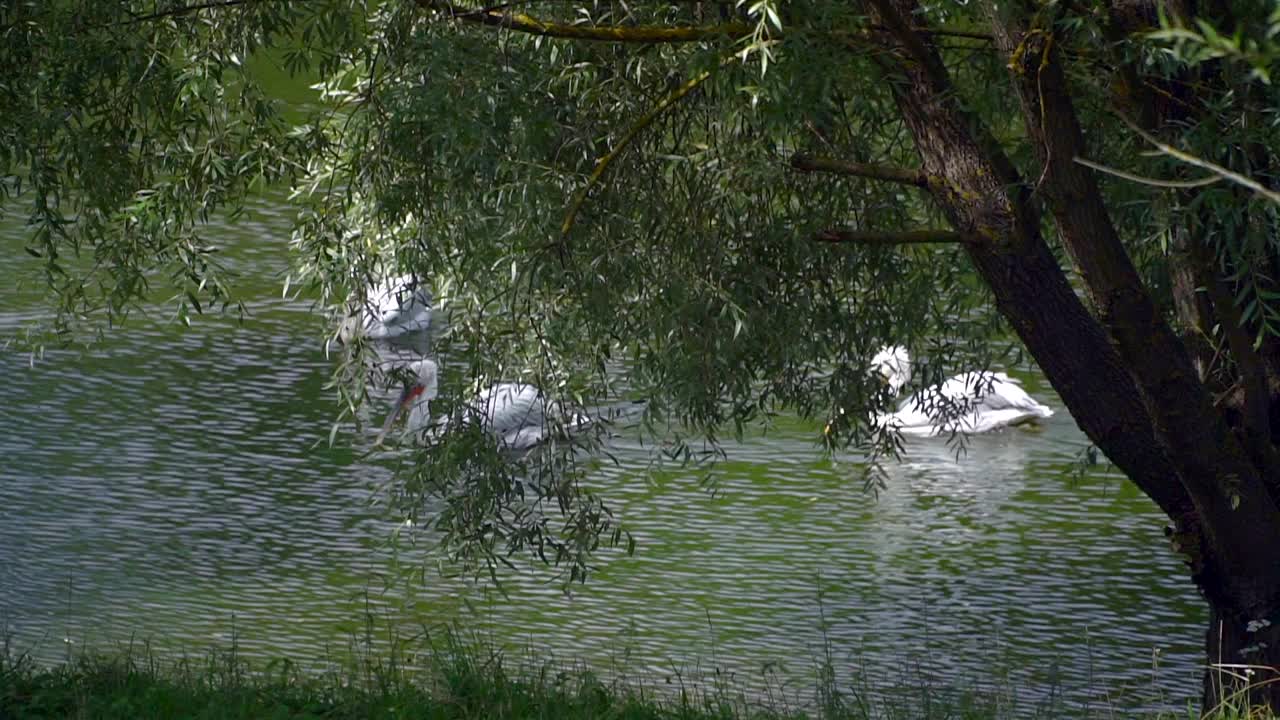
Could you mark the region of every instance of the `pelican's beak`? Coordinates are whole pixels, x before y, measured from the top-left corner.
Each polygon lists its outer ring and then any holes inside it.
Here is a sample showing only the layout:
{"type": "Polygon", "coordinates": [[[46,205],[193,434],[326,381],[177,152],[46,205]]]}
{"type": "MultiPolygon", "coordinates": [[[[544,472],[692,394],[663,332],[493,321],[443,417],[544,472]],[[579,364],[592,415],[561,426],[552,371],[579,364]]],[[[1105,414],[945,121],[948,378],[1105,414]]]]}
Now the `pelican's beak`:
{"type": "Polygon", "coordinates": [[[390,430],[397,419],[401,415],[414,399],[424,391],[424,387],[420,384],[414,384],[405,387],[401,392],[392,410],[388,415],[381,430],[377,436],[374,445],[380,445],[386,435],[390,430]]]}

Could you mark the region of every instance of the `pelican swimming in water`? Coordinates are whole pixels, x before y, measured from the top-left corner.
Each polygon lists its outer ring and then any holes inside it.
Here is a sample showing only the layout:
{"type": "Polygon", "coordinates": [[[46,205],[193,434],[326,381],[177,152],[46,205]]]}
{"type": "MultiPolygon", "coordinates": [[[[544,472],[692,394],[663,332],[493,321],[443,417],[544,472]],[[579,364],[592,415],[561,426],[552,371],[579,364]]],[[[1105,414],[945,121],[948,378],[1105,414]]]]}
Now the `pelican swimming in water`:
{"type": "MultiPolygon", "coordinates": [[[[528,450],[549,437],[557,426],[572,432],[590,425],[591,419],[584,415],[562,412],[559,407],[548,402],[536,386],[520,383],[497,383],[480,392],[465,408],[461,417],[462,422],[477,422],[496,437],[501,448],[512,451],[528,450]]],[[[413,380],[402,392],[394,408],[387,418],[375,444],[381,442],[399,416],[407,409],[406,431],[415,435],[427,429],[435,433],[442,432],[448,421],[442,420],[432,427],[428,404],[438,396],[438,365],[431,359],[422,359],[407,364],[413,380]]]]}
{"type": "MultiPolygon", "coordinates": [[[[1053,416],[1053,411],[1028,395],[1016,380],[1001,372],[980,371],[957,374],[939,385],[924,389],[902,400],[896,412],[878,415],[877,422],[880,426],[895,429],[905,435],[930,436],[955,432],[974,434],[1032,422],[1053,416]]],[[[902,346],[883,347],[871,361],[872,370],[880,375],[896,395],[911,379],[910,356],[902,346]]]]}
{"type": "Polygon", "coordinates": [[[385,279],[368,288],[364,302],[343,327],[342,336],[346,341],[358,332],[371,339],[382,340],[429,328],[432,317],[432,295],[423,283],[409,273],[385,279]]]}

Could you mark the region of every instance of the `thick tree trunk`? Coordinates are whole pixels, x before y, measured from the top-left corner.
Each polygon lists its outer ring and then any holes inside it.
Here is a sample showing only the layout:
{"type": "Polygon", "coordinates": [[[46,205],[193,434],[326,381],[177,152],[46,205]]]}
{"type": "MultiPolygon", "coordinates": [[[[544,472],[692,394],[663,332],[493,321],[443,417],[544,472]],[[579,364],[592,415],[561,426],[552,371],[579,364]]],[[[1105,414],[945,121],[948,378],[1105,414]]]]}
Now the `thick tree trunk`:
{"type": "Polygon", "coordinates": [[[1034,357],[1082,430],[1120,468],[1176,522],[1175,540],[1191,562],[1193,572],[1200,572],[1199,529],[1192,503],[1167,456],[1155,442],[1153,424],[1133,382],[1101,328],[1077,296],[1040,233],[1040,215],[1016,170],[980,125],[959,107],[939,55],[901,19],[915,16],[916,6],[909,0],[872,0],[868,8],[874,21],[885,29],[878,38],[888,52],[878,55],[893,86],[903,116],[914,137],[932,195],[957,230],[973,240],[965,245],[975,266],[992,291],[998,307],[1034,357]]]}
{"type": "MultiPolygon", "coordinates": [[[[920,152],[930,192],[966,242],[975,266],[993,292],[998,306],[1033,355],[1081,427],[1134,482],[1178,522],[1173,541],[1187,555],[1193,577],[1222,623],[1215,636],[1230,655],[1223,662],[1239,662],[1250,640],[1249,621],[1280,620],[1280,514],[1269,488],[1274,482],[1246,454],[1198,376],[1190,356],[1152,302],[1119,241],[1093,179],[1072,158],[1084,155],[1081,136],[1047,32],[1026,33],[1000,25],[996,33],[1010,52],[1015,71],[1034,73],[1016,81],[1024,103],[1029,136],[1040,145],[1044,167],[1033,193],[979,121],[963,110],[930,37],[913,29],[921,16],[914,0],[866,0],[883,52],[876,56],[888,73],[904,118],[920,152]],[[1095,316],[1077,298],[1040,233],[1040,213],[1034,197],[1045,197],[1099,311],[1095,316]]],[[[1254,694],[1280,710],[1280,701],[1269,686],[1254,694]]]]}
{"type": "MultiPolygon", "coordinates": [[[[1218,571],[1213,583],[1227,590],[1234,605],[1255,612],[1271,607],[1280,599],[1280,584],[1275,584],[1280,554],[1268,556],[1244,550],[1263,540],[1269,547],[1280,547],[1280,513],[1264,470],[1253,464],[1198,377],[1189,354],[1154,306],[1113,225],[1092,171],[1073,159],[1089,156],[1050,28],[1022,28],[1015,19],[1000,17],[1008,10],[991,8],[997,42],[1010,56],[1009,65],[1022,105],[1027,131],[1045,166],[1037,190],[1047,198],[1065,247],[1075,260],[1096,307],[1098,319],[1114,341],[1153,419],[1156,439],[1163,446],[1196,507],[1218,571]]],[[[1264,382],[1260,363],[1254,362],[1258,383],[1264,382]]],[[[1257,361],[1245,339],[1247,357],[1257,361]]],[[[1212,298],[1218,288],[1212,281],[1208,289],[1212,298]]]]}

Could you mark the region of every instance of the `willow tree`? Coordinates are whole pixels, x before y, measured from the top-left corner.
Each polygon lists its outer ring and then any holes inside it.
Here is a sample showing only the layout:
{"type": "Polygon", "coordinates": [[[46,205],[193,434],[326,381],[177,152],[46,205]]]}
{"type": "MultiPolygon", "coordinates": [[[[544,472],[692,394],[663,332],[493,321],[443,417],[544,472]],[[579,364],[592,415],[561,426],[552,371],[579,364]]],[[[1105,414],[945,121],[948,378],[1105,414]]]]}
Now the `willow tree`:
{"type": "MultiPolygon", "coordinates": [[[[821,443],[893,451],[892,439],[872,432],[869,413],[888,400],[864,370],[870,353],[889,340],[929,348],[928,383],[955,357],[990,359],[991,340],[1011,331],[1039,365],[1086,436],[1170,517],[1167,534],[1212,611],[1205,650],[1210,661],[1280,666],[1280,250],[1276,238],[1277,96],[1270,82],[1280,18],[1273,3],[1136,0],[1112,4],[884,0],[533,2],[482,6],[437,0],[57,2],[7,2],[0,13],[0,187],[6,212],[25,212],[32,254],[58,308],[51,327],[63,333],[122,316],[159,286],[172,288],[180,313],[236,299],[201,223],[264,187],[287,184],[297,205],[298,275],[339,315],[359,303],[372,278],[406,270],[430,282],[454,319],[438,348],[478,375],[532,376],[555,395],[588,405],[624,394],[648,399],[644,427],[668,454],[690,460],[725,433],[781,410],[815,418],[821,443]],[[318,99],[288,107],[263,89],[262,76],[274,64],[320,82],[318,99]]],[[[582,572],[598,539],[621,537],[602,502],[577,488],[580,453],[547,451],[536,468],[554,481],[527,486],[506,461],[478,462],[485,443],[454,442],[428,448],[395,492],[404,512],[427,513],[446,550],[461,561],[499,558],[523,548],[582,572]],[[563,520],[525,511],[512,498],[529,491],[556,497],[563,520]]],[[[368,379],[358,342],[336,374],[348,411],[358,411],[368,379]]],[[[1268,674],[1252,695],[1280,709],[1280,685],[1268,674]]]]}

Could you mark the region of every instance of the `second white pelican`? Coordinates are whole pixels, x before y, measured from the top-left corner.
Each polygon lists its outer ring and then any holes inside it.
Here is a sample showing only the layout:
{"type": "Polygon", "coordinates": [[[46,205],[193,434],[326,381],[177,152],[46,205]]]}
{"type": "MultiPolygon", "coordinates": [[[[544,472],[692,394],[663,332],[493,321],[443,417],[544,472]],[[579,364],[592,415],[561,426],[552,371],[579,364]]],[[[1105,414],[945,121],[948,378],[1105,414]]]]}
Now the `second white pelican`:
{"type": "MultiPolygon", "coordinates": [[[[1052,417],[1053,411],[1028,395],[1017,380],[1002,372],[977,371],[958,374],[938,385],[923,389],[901,401],[896,412],[879,414],[876,422],[882,427],[893,428],[905,435],[928,436],[958,432],[968,434],[981,433],[1052,417]]],[[[911,380],[910,358],[906,349],[900,346],[883,347],[872,360],[872,370],[880,375],[896,394],[911,380]]]]}

